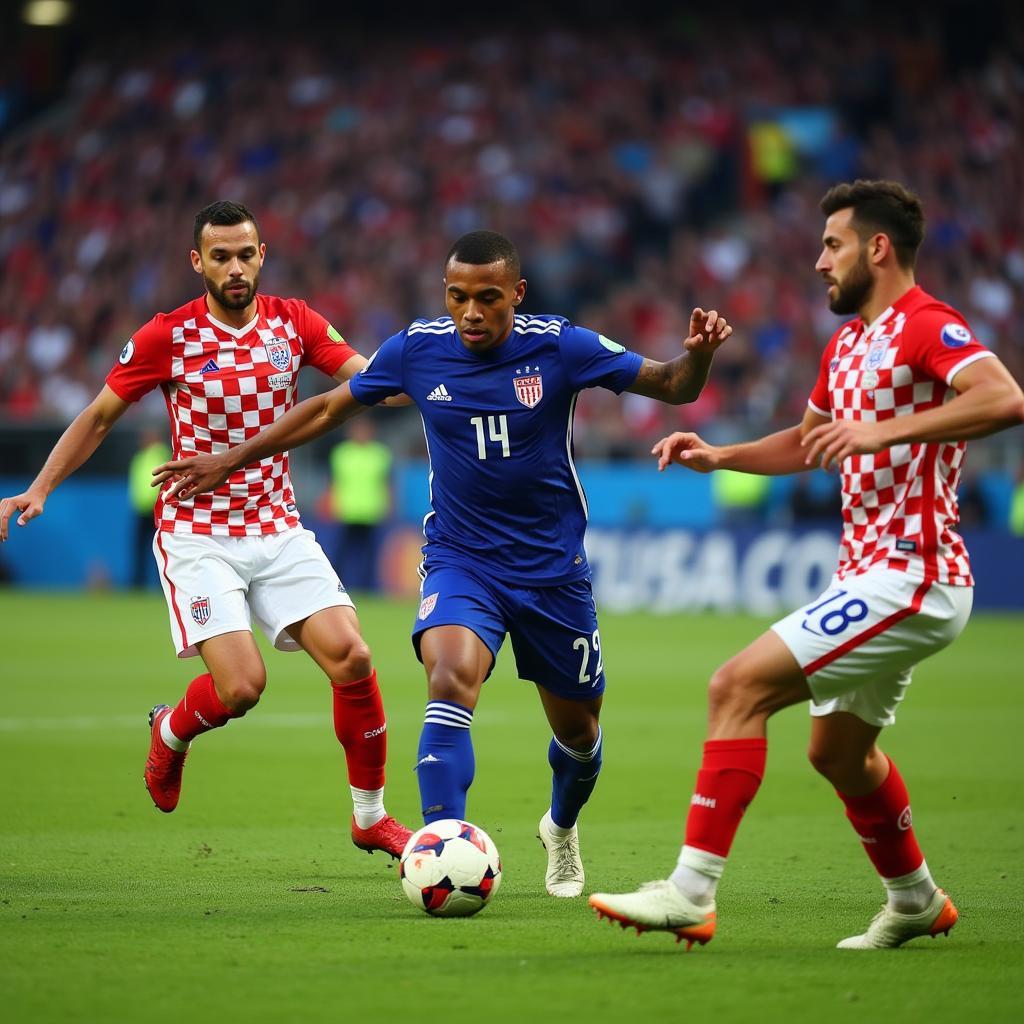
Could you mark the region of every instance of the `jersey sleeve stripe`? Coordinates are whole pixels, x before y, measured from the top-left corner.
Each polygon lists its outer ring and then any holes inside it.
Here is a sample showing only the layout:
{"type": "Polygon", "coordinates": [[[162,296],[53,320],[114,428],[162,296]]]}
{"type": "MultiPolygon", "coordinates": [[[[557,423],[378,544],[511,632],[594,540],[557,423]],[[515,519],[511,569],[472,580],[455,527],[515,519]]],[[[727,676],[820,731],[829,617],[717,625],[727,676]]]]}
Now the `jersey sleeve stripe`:
{"type": "Polygon", "coordinates": [[[990,357],[995,357],[995,353],[987,350],[972,354],[959,362],[947,373],[946,382],[951,387],[955,375],[965,368],[978,360],[990,357]]]}
{"type": "Polygon", "coordinates": [[[820,408],[812,401],[808,399],[808,407],[815,413],[824,417],[829,417],[830,413],[826,410],[820,408]]]}

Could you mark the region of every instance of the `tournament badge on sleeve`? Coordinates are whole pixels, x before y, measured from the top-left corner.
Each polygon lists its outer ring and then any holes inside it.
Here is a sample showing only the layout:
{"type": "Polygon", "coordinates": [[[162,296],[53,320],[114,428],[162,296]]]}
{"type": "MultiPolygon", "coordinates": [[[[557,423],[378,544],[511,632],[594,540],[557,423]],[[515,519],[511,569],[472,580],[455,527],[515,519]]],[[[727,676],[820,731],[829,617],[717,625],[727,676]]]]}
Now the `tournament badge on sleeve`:
{"type": "Polygon", "coordinates": [[[208,596],[193,597],[190,604],[190,612],[193,619],[198,625],[203,626],[208,622],[211,614],[210,600],[208,596]]]}
{"type": "MultiPolygon", "coordinates": [[[[528,408],[533,408],[540,402],[543,393],[542,382],[542,376],[538,373],[531,375],[514,377],[513,382],[517,398],[520,403],[528,408]]],[[[535,367],[536,371],[540,367],[535,367]]]]}

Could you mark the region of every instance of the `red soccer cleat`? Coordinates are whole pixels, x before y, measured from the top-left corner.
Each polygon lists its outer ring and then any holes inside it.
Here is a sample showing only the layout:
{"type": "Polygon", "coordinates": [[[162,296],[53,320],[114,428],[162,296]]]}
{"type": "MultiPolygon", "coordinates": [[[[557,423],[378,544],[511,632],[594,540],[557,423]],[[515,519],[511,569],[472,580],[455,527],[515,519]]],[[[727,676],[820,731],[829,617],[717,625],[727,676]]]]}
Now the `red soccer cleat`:
{"type": "Polygon", "coordinates": [[[188,751],[176,751],[167,746],[161,735],[160,726],[163,719],[172,712],[167,705],[156,705],[149,714],[149,721],[151,729],[151,745],[145,768],[144,777],[146,787],[157,808],[166,813],[172,812],[178,804],[180,792],[182,772],[188,751]]]}
{"type": "Polygon", "coordinates": [[[413,832],[389,815],[365,830],[357,825],[353,815],[351,826],[351,839],[356,847],[369,853],[379,850],[398,860],[413,832]]]}

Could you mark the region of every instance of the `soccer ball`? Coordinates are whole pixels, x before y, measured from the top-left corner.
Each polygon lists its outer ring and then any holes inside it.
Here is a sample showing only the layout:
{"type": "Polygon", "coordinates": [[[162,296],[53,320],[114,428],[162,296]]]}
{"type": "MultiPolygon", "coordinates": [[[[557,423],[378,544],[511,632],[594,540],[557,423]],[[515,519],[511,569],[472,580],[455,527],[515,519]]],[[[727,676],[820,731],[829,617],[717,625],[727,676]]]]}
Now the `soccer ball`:
{"type": "Polygon", "coordinates": [[[458,819],[442,819],[423,827],[410,837],[402,854],[399,873],[404,891],[413,904],[433,916],[469,916],[478,912],[489,902],[500,886],[502,871],[499,853],[491,838],[479,827],[458,819]]]}

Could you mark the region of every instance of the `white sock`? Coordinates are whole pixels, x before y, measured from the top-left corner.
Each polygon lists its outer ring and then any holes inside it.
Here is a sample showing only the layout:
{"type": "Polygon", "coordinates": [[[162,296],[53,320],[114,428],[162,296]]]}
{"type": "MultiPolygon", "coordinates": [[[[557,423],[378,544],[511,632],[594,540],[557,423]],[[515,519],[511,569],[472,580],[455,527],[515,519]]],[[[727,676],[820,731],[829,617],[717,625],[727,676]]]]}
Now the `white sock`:
{"type": "Polygon", "coordinates": [[[926,862],[922,862],[921,866],[911,873],[894,878],[882,879],[888,895],[888,906],[895,911],[908,914],[919,913],[926,909],[936,890],[937,886],[931,875],[926,862]]]}
{"type": "Polygon", "coordinates": [[[179,752],[186,751],[189,747],[189,743],[181,740],[175,736],[170,727],[171,714],[165,714],[160,723],[160,733],[164,743],[171,749],[179,752]]]}
{"type": "Polygon", "coordinates": [[[561,841],[566,839],[572,834],[576,827],[575,825],[568,828],[564,828],[559,826],[554,822],[549,809],[547,816],[547,826],[548,830],[554,838],[561,841]]]}
{"type": "Polygon", "coordinates": [[[727,859],[700,849],[683,845],[674,871],[669,878],[685,897],[698,906],[705,907],[714,903],[718,883],[727,859]]]}
{"type": "Polygon", "coordinates": [[[386,816],[383,799],[384,789],[366,790],[350,786],[352,797],[356,824],[360,828],[370,828],[386,816]]]}

